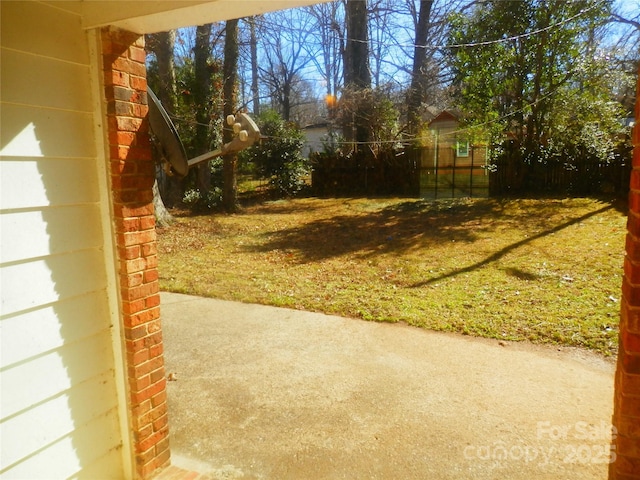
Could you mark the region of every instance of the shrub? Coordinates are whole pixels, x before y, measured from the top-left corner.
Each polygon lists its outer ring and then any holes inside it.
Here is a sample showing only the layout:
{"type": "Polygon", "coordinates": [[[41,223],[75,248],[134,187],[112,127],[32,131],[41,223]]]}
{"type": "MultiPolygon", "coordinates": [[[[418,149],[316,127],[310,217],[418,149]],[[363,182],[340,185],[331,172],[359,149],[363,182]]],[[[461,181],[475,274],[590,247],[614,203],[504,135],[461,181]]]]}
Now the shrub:
{"type": "Polygon", "coordinates": [[[300,192],[306,185],[306,179],[310,172],[310,161],[302,156],[302,150],[304,142],[304,134],[296,125],[284,121],[276,111],[269,110],[262,113],[257,119],[261,134],[266,137],[261,143],[246,151],[242,159],[253,163],[258,174],[264,178],[268,178],[272,188],[280,195],[294,195],[300,192]]]}
{"type": "Polygon", "coordinates": [[[213,187],[208,191],[206,196],[202,196],[199,190],[195,189],[190,189],[185,192],[182,202],[194,212],[211,210],[222,203],[222,190],[218,187],[213,187]]]}

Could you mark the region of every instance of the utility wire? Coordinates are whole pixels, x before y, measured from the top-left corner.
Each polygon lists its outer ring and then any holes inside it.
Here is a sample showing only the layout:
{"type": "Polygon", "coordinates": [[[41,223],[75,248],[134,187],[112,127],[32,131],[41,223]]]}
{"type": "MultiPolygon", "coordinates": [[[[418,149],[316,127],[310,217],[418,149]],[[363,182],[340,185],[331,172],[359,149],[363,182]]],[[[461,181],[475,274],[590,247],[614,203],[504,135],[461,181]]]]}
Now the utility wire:
{"type": "MultiPolygon", "coordinates": [[[[434,50],[464,48],[483,46],[508,42],[537,35],[544,32],[558,28],[582,16],[606,3],[606,0],[601,1],[585,9],[570,17],[548,26],[537,29],[533,31],[498,39],[492,40],[454,44],[426,45],[420,45],[409,43],[394,44],[395,47],[411,49],[416,48],[420,48],[434,50]]],[[[345,38],[345,42],[363,43],[367,43],[371,44],[376,43],[386,45],[384,41],[378,41],[371,39],[365,40],[350,38],[345,38]]],[[[279,29],[283,27],[265,20],[264,25],[279,29]]],[[[293,31],[298,31],[302,33],[308,33],[308,31],[302,29],[288,28],[293,31]]]]}
{"type": "MultiPolygon", "coordinates": [[[[490,120],[486,122],[459,129],[454,131],[441,133],[441,135],[450,136],[462,135],[478,128],[485,127],[501,122],[506,119],[522,112],[556,94],[560,87],[558,87],[535,101],[528,104],[517,110],[508,113],[496,119],[490,120]]],[[[334,141],[331,145],[341,146],[348,145],[359,146],[382,145],[386,144],[391,145],[397,144],[404,145],[409,145],[417,141],[424,141],[431,140],[432,136],[420,136],[422,137],[404,138],[391,140],[369,141],[365,142],[351,141],[334,141]]],[[[262,139],[268,140],[271,139],[290,141],[296,140],[290,137],[270,136],[262,136],[262,139]]],[[[181,122],[198,125],[211,126],[207,124],[204,124],[178,117],[172,116],[171,117],[181,122]]],[[[317,145],[317,141],[307,141],[302,142],[304,146],[308,146],[317,145]]],[[[233,130],[227,127],[223,127],[223,130],[233,130]]]]}
{"type": "MultiPolygon", "coordinates": [[[[435,46],[430,48],[443,49],[448,48],[452,49],[459,48],[465,48],[481,46],[486,46],[500,43],[511,42],[518,39],[527,38],[562,26],[580,17],[604,3],[604,0],[568,18],[554,24],[529,32],[500,39],[478,42],[459,44],[435,46]]],[[[429,48],[427,47],[415,46],[418,48],[429,48]]]]}
{"type": "MultiPolygon", "coordinates": [[[[583,10],[572,16],[559,22],[553,24],[533,31],[499,39],[477,42],[443,45],[430,45],[400,44],[395,46],[407,48],[426,48],[435,50],[448,48],[448,49],[486,46],[500,43],[511,42],[518,39],[530,37],[562,26],[582,16],[592,10],[604,4],[606,0],[602,0],[588,8],[583,10]]],[[[463,134],[479,127],[489,126],[495,124],[524,111],[529,108],[545,100],[556,93],[560,87],[555,90],[548,93],[539,99],[517,110],[504,115],[496,119],[485,122],[451,132],[444,133],[444,135],[458,135],[463,134]]],[[[352,141],[334,142],[334,145],[355,145],[360,146],[390,144],[409,144],[416,141],[431,139],[423,136],[410,139],[402,139],[379,141],[358,142],[352,141]]],[[[195,125],[205,126],[209,127],[211,125],[201,123],[173,115],[170,115],[171,118],[180,122],[195,125]]],[[[265,139],[294,140],[290,138],[270,136],[264,136],[265,139]]],[[[365,40],[353,39],[347,39],[347,41],[367,43],[365,40]]],[[[307,141],[303,144],[308,146],[318,142],[314,142],[307,141]]],[[[262,21],[265,26],[271,23],[262,21]]],[[[223,127],[223,130],[232,130],[227,127],[223,127]]],[[[275,29],[276,24],[271,24],[275,29]]],[[[281,29],[281,24],[276,26],[281,29]]]]}
{"type": "MultiPolygon", "coordinates": [[[[506,119],[524,111],[533,106],[544,101],[548,98],[556,94],[560,88],[560,86],[535,101],[528,104],[517,110],[508,113],[496,119],[479,124],[477,124],[450,132],[441,133],[441,135],[452,136],[465,134],[480,127],[484,127],[501,122],[506,119]]],[[[432,136],[422,136],[409,139],[401,139],[378,141],[357,142],[355,141],[345,141],[333,142],[332,144],[337,146],[348,145],[366,146],[373,145],[394,144],[409,145],[417,141],[422,141],[431,140],[432,136]]],[[[271,139],[292,140],[286,137],[266,136],[262,138],[271,139]]],[[[307,141],[303,143],[308,146],[319,143],[307,141]]]]}

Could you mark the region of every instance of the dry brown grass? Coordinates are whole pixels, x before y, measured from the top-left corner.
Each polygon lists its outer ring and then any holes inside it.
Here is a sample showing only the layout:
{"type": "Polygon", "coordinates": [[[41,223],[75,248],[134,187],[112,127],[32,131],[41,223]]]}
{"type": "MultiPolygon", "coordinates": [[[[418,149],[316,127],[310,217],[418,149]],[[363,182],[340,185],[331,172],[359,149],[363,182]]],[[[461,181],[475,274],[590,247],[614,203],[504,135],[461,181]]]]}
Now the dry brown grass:
{"type": "Polygon", "coordinates": [[[309,198],[269,202],[252,206],[235,215],[179,216],[171,228],[159,231],[161,289],[238,301],[259,303],[387,322],[403,321],[419,327],[508,340],[522,340],[586,347],[610,356],[617,348],[617,330],[626,216],[621,207],[611,202],[588,199],[542,199],[426,201],[401,199],[327,199],[309,198]]]}

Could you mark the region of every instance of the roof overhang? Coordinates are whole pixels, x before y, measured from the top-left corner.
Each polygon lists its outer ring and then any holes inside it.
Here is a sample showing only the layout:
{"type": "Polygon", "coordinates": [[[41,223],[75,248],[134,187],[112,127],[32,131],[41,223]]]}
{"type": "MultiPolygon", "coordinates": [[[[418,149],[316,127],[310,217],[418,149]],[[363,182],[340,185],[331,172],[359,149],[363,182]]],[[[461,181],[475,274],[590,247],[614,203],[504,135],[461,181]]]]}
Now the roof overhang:
{"type": "Polygon", "coordinates": [[[88,29],[111,25],[140,34],[159,32],[184,27],[216,22],[262,14],[272,11],[311,5],[325,2],[330,0],[179,0],[152,1],[146,0],[137,1],[123,0],[81,0],[77,1],[49,2],[73,10],[82,16],[84,27],[88,29]]]}

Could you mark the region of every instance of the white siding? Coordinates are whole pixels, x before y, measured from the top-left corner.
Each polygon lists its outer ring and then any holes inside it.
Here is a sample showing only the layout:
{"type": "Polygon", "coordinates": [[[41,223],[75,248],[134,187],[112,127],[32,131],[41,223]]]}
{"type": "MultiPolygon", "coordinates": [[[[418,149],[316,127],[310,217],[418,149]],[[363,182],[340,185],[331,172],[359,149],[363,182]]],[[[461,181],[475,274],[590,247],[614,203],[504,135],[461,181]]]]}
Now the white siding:
{"type": "Polygon", "coordinates": [[[91,87],[90,48],[79,16],[51,5],[35,2],[1,2],[0,173],[0,288],[2,297],[0,311],[0,477],[5,478],[127,478],[123,464],[120,407],[118,401],[110,295],[109,269],[114,269],[106,252],[102,199],[100,175],[104,175],[95,138],[95,111],[91,87]]]}

